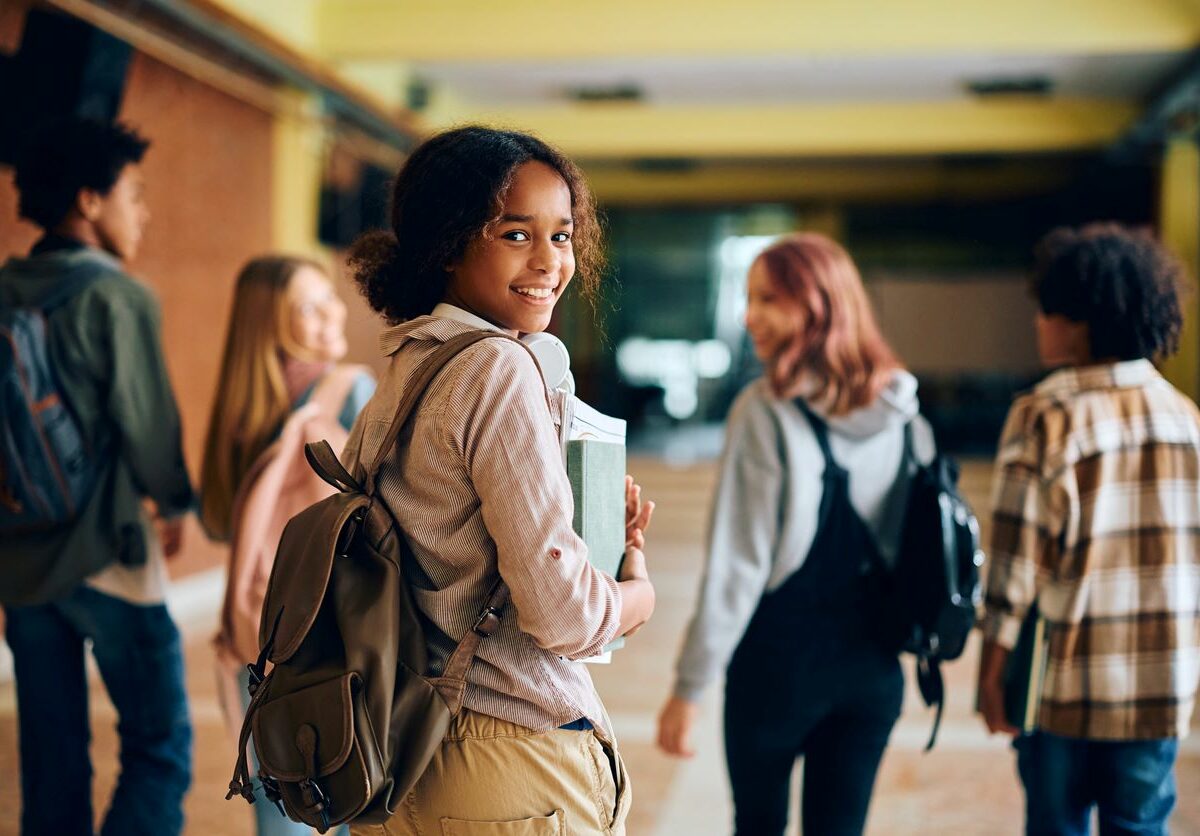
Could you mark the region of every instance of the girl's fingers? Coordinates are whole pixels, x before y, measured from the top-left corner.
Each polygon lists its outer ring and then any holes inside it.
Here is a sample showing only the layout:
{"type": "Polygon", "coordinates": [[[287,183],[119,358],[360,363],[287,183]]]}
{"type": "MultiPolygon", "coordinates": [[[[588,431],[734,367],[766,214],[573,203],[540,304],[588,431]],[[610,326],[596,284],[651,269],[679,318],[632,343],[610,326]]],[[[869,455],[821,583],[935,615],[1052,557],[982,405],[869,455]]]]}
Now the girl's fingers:
{"type": "Polygon", "coordinates": [[[636,523],[637,527],[643,530],[647,529],[650,523],[653,512],[656,504],[652,501],[648,501],[642,508],[638,516],[636,523]]]}

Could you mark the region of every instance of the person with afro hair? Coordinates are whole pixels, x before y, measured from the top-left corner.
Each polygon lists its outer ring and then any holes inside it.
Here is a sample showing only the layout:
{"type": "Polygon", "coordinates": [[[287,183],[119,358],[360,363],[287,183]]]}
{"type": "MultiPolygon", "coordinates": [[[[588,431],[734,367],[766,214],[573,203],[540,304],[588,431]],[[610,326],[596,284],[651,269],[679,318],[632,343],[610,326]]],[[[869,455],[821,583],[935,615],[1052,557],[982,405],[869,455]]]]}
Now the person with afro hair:
{"type": "Polygon", "coordinates": [[[1152,363],[1178,350],[1182,320],[1179,297],[1183,266],[1148,234],[1108,222],[1052,231],[1037,248],[1032,287],[1039,309],[1036,319],[1038,352],[1050,375],[1012,405],[998,448],[984,614],[979,707],[989,731],[1013,734],[1019,775],[1025,791],[1027,833],[1086,834],[1095,808],[1101,833],[1163,834],[1176,797],[1174,765],[1180,741],[1189,731],[1200,663],[1200,410],[1161,376],[1152,363]],[[1005,711],[1004,670],[1024,622],[1040,617],[1046,626],[1048,663],[1031,732],[1005,711]]]}

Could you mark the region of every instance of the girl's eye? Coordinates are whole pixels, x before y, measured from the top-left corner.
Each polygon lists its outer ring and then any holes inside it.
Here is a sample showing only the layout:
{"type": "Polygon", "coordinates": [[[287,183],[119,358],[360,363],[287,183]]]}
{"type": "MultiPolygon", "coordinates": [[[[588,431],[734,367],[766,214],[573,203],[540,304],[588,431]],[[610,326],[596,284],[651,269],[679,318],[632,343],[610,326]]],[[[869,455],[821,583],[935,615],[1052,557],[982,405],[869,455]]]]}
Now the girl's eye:
{"type": "Polygon", "coordinates": [[[552,236],[552,240],[556,242],[567,242],[571,240],[571,234],[567,232],[559,232],[552,236]]]}
{"type": "Polygon", "coordinates": [[[515,230],[504,234],[504,239],[519,242],[524,242],[529,240],[529,236],[524,231],[515,230]]]}

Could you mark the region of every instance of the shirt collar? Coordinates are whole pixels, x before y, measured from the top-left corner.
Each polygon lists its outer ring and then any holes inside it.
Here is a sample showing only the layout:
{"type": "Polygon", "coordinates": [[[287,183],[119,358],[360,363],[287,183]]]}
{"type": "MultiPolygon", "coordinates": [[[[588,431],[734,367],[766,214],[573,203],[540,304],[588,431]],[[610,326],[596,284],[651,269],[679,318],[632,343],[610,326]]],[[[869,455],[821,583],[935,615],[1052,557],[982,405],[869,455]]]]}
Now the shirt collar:
{"type": "Polygon", "coordinates": [[[34,245],[30,252],[31,257],[52,252],[67,251],[75,251],[88,249],[88,245],[74,238],[55,232],[46,232],[34,245]]]}
{"type": "Polygon", "coordinates": [[[1084,390],[1106,388],[1123,388],[1141,386],[1159,379],[1160,375],[1151,362],[1146,359],[1135,360],[1062,369],[1051,374],[1034,389],[1040,394],[1065,395],[1084,390]]]}
{"type": "Polygon", "coordinates": [[[431,313],[431,316],[451,319],[482,330],[489,330],[498,331],[503,330],[494,324],[460,307],[444,302],[437,304],[431,313]]]}

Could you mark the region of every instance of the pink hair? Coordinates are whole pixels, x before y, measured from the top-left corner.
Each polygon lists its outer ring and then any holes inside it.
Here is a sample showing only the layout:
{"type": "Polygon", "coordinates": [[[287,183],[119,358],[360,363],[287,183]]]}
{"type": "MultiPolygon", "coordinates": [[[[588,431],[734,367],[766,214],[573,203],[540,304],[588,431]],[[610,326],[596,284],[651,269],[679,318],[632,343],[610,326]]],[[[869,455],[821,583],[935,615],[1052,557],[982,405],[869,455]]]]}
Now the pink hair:
{"type": "Polygon", "coordinates": [[[828,237],[814,233],[801,233],[789,236],[769,247],[758,257],[782,303],[795,308],[800,323],[793,337],[767,363],[768,381],[778,397],[795,397],[801,395],[824,406],[830,414],[841,415],[873,402],[901,363],[880,331],[856,266],[843,248],[828,237]]]}

